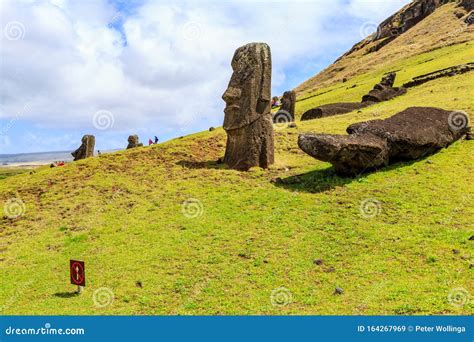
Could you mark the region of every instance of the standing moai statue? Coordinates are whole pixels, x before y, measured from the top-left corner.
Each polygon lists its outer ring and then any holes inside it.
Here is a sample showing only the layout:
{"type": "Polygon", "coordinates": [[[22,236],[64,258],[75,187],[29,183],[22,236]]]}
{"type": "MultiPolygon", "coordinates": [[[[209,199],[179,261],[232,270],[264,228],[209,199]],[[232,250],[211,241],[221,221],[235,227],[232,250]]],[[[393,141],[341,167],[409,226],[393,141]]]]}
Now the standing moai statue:
{"type": "Polygon", "coordinates": [[[222,97],[226,103],[223,127],[227,134],[227,143],[224,161],[230,168],[240,170],[247,170],[252,167],[257,166],[265,168],[274,163],[274,143],[271,107],[271,54],[269,46],[264,43],[251,43],[238,48],[235,52],[231,63],[233,71],[229,84],[222,97]]]}
{"type": "Polygon", "coordinates": [[[130,135],[128,138],[128,142],[127,149],[136,148],[134,147],[139,147],[143,146],[143,143],[139,143],[139,139],[138,135],[130,135]]]}
{"type": "Polygon", "coordinates": [[[95,137],[92,135],[84,135],[82,139],[82,143],[80,147],[70,154],[74,157],[74,161],[80,160],[85,158],[92,157],[94,153],[95,141],[95,137]]]}
{"type": "Polygon", "coordinates": [[[292,122],[296,121],[295,120],[295,113],[296,95],[295,91],[291,90],[292,91],[285,91],[282,97],[281,104],[281,106],[278,112],[287,116],[289,116],[288,120],[292,122]]]}

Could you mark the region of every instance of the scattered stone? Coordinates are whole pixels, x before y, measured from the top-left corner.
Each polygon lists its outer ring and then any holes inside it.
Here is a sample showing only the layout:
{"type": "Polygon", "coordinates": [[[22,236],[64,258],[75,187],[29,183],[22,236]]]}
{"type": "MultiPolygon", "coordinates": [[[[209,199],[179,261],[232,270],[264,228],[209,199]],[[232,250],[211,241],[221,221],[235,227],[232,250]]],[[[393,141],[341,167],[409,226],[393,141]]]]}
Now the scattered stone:
{"type": "Polygon", "coordinates": [[[342,81],[343,83],[347,82],[347,78],[343,78],[342,81]]]}
{"type": "Polygon", "coordinates": [[[345,292],[344,291],[342,288],[338,287],[336,287],[334,293],[334,295],[341,295],[345,292]]]}
{"type": "Polygon", "coordinates": [[[412,87],[443,77],[450,77],[455,75],[459,75],[474,70],[474,62],[469,62],[469,63],[457,65],[442,69],[438,70],[425,74],[414,77],[411,81],[407,82],[403,85],[404,88],[408,88],[412,87]]]}
{"type": "Polygon", "coordinates": [[[222,164],[223,163],[223,159],[221,156],[219,159],[218,157],[217,164],[222,164]]]}
{"type": "Polygon", "coordinates": [[[301,118],[301,121],[303,121],[315,119],[342,114],[350,112],[354,110],[363,108],[368,106],[373,103],[367,102],[363,103],[355,102],[349,102],[347,103],[337,103],[324,105],[314,108],[310,109],[304,113],[301,118]]]}
{"type": "Polygon", "coordinates": [[[474,241],[474,235],[470,236],[471,237],[467,240],[471,241],[474,241]]]}
{"type": "MultiPolygon", "coordinates": [[[[384,120],[373,120],[350,125],[347,129],[348,135],[312,134],[300,134],[298,141],[299,148],[314,158],[332,163],[337,173],[352,176],[385,166],[394,161],[419,159],[449,145],[466,134],[467,127],[455,126],[453,112],[431,107],[411,107],[384,120]]],[[[459,112],[455,114],[466,115],[459,112]]]]}
{"type": "Polygon", "coordinates": [[[456,249],[453,249],[452,251],[454,255],[455,253],[455,255],[460,253],[460,251],[456,249]]]}
{"type": "Polygon", "coordinates": [[[317,259],[313,261],[314,264],[319,266],[322,265],[323,265],[323,260],[321,259],[317,259]]]}
{"type": "Polygon", "coordinates": [[[392,72],[383,77],[380,83],[376,84],[372,90],[367,94],[362,97],[362,102],[381,102],[389,100],[397,96],[402,95],[406,93],[406,88],[402,87],[403,88],[393,87],[393,85],[396,77],[396,73],[392,72]]]}
{"type": "Polygon", "coordinates": [[[474,140],[474,132],[470,131],[466,133],[465,140],[470,140],[468,141],[474,140]]]}
{"type": "MultiPolygon", "coordinates": [[[[295,113],[296,95],[295,91],[291,90],[293,91],[285,91],[282,97],[281,101],[281,105],[279,111],[276,113],[280,112],[285,113],[283,114],[289,115],[289,121],[286,122],[293,122],[295,119],[295,113]]],[[[273,118],[274,118],[274,123],[277,116],[276,114],[273,118]]]]}
{"type": "Polygon", "coordinates": [[[80,147],[78,149],[71,153],[71,154],[74,158],[74,162],[75,161],[87,158],[93,156],[95,143],[95,137],[92,135],[84,135],[82,139],[82,143],[80,147]]]}
{"type": "Polygon", "coordinates": [[[329,273],[331,273],[335,272],[335,268],[332,266],[326,268],[325,267],[324,272],[329,273]]]}
{"type": "Polygon", "coordinates": [[[216,129],[214,127],[210,127],[209,130],[209,131],[213,131],[216,129]]]}
{"type": "Polygon", "coordinates": [[[455,11],[454,14],[456,17],[456,18],[461,19],[464,15],[464,13],[457,11],[455,11]]]}
{"type": "Polygon", "coordinates": [[[139,143],[139,139],[138,135],[130,135],[128,138],[128,142],[127,149],[129,149],[143,146],[143,143],[139,143]]]}
{"type": "Polygon", "coordinates": [[[292,122],[287,126],[290,128],[297,128],[297,127],[296,123],[292,122]]]}
{"type": "Polygon", "coordinates": [[[136,285],[135,283],[136,287],[141,288],[143,288],[142,282],[140,281],[136,281],[136,285]]]}
{"type": "Polygon", "coordinates": [[[226,104],[224,122],[223,126],[227,134],[227,143],[224,161],[229,167],[233,169],[246,171],[255,166],[267,168],[274,163],[274,143],[272,115],[270,109],[271,89],[271,54],[269,46],[264,43],[250,43],[237,49],[231,63],[233,71],[228,87],[222,97],[226,104]]]}
{"type": "Polygon", "coordinates": [[[426,162],[428,164],[433,164],[433,161],[428,159],[426,162]]]}

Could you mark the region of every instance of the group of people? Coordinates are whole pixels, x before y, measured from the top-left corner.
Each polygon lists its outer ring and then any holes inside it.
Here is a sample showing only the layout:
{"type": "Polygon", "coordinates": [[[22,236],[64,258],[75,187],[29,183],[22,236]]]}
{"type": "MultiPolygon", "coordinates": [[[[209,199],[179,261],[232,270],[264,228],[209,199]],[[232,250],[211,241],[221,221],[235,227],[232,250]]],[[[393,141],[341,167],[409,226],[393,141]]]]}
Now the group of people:
{"type": "Polygon", "coordinates": [[[149,144],[150,145],[157,144],[159,141],[158,137],[156,136],[154,136],[154,142],[150,137],[148,142],[149,144]]]}
{"type": "Polygon", "coordinates": [[[278,96],[274,96],[273,98],[272,96],[271,107],[272,108],[273,108],[277,107],[281,105],[281,103],[278,96]]]}

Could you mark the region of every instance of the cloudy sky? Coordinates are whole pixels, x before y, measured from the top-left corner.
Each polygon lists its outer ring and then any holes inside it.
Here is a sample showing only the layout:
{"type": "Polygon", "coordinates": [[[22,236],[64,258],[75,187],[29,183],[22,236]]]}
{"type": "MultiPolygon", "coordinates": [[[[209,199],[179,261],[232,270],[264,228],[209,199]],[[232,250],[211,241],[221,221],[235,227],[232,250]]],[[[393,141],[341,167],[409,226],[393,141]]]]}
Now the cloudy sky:
{"type": "Polygon", "coordinates": [[[0,0],[0,7],[0,154],[75,149],[83,134],[96,134],[96,147],[103,150],[126,147],[129,134],[138,134],[143,142],[155,135],[164,140],[222,125],[224,103],[221,98],[231,74],[230,61],[236,48],[248,42],[262,41],[271,45],[273,61],[272,90],[274,96],[293,88],[328,65],[358,41],[375,30],[377,24],[409,1],[405,0],[258,1],[227,1],[95,0],[0,0]]]}

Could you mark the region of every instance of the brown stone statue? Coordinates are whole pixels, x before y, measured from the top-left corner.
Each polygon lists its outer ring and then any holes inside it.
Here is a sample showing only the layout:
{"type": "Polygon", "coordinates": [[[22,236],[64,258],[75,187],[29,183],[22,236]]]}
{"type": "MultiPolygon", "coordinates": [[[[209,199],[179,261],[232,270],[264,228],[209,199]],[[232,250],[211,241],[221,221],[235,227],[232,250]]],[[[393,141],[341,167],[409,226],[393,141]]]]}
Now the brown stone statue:
{"type": "Polygon", "coordinates": [[[291,116],[290,120],[292,123],[295,119],[295,113],[296,95],[295,91],[285,91],[282,97],[280,110],[279,111],[286,113],[287,113],[291,116]]]}
{"type": "Polygon", "coordinates": [[[130,135],[128,138],[128,142],[127,149],[136,148],[134,147],[139,147],[143,146],[143,143],[139,143],[139,139],[138,135],[130,135]]]}
{"type": "Polygon", "coordinates": [[[74,162],[75,161],[87,158],[93,156],[95,143],[95,137],[92,135],[84,135],[82,139],[82,143],[80,147],[78,149],[71,153],[71,154],[74,158],[74,162]]]}
{"type": "Polygon", "coordinates": [[[274,143],[271,107],[271,54],[269,46],[264,43],[251,43],[238,48],[235,52],[231,63],[233,71],[228,87],[222,97],[226,104],[223,128],[227,131],[227,142],[224,162],[231,168],[239,170],[246,170],[255,166],[266,168],[274,162],[274,143]]]}

